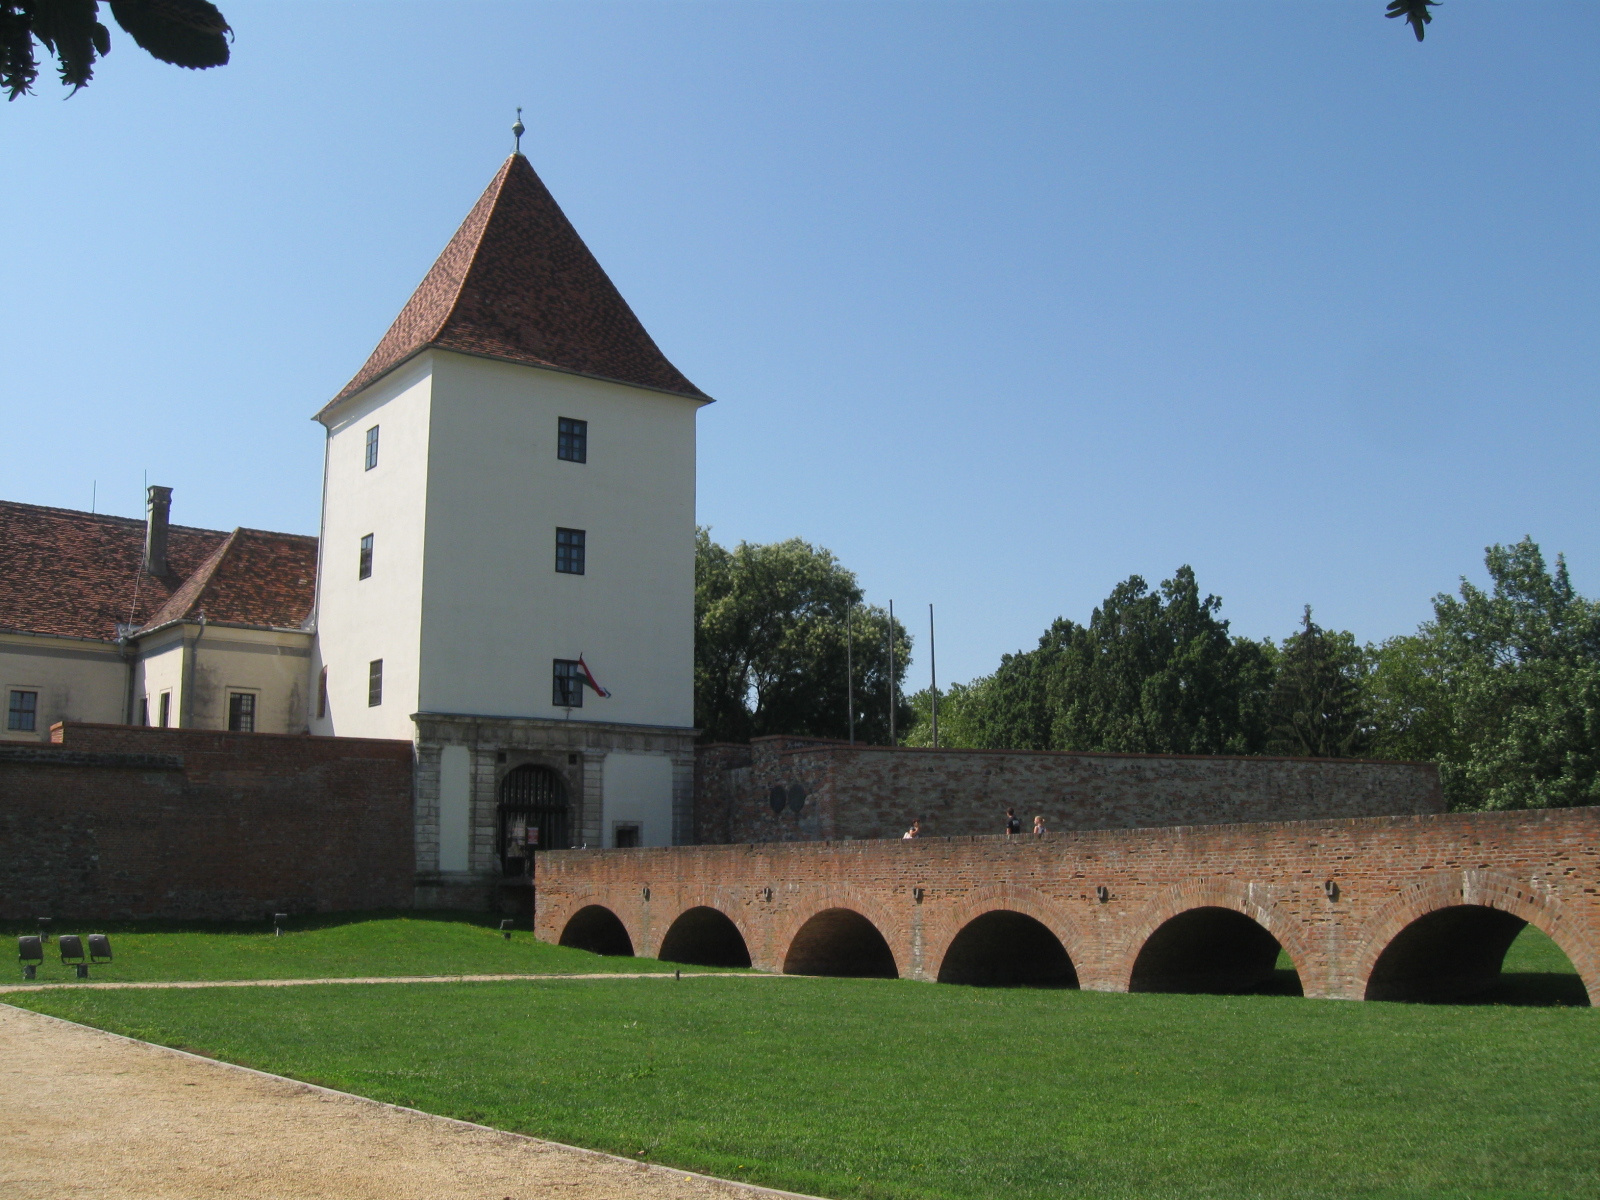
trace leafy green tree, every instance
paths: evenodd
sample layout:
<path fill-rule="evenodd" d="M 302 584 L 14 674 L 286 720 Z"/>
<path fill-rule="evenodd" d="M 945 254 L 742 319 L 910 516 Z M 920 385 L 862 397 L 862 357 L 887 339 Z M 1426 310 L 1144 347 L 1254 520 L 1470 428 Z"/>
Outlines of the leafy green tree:
<path fill-rule="evenodd" d="M 1305 605 L 1301 629 L 1286 639 L 1278 654 L 1270 702 L 1271 728 L 1268 749 L 1275 754 L 1312 757 L 1355 757 L 1366 751 L 1372 738 L 1362 689 L 1367 656 L 1348 631 L 1330 632 L 1313 623 L 1311 605 Z"/>
<path fill-rule="evenodd" d="M 1378 758 L 1414 761 L 1440 761 L 1460 756 L 1455 743 L 1452 702 L 1439 643 L 1426 626 L 1418 634 L 1397 636 L 1367 648 L 1368 668 L 1362 680 L 1363 706 L 1370 720 L 1371 738 L 1369 753 Z"/>
<path fill-rule="evenodd" d="M 31 90 L 38 73 L 34 42 L 38 42 L 56 63 L 62 84 L 79 90 L 90 82 L 96 60 L 110 53 L 110 32 L 98 19 L 98 0 L 0 0 L 0 87 L 8 92 L 10 101 Z M 198 70 L 228 63 L 231 29 L 219 10 L 206 0 L 110 0 L 109 6 L 116 23 L 141 47 L 160 61 Z"/>
<path fill-rule="evenodd" d="M 1274 653 L 1272 645 L 1231 637 L 1216 596 L 1201 596 L 1191 568 L 1182 567 L 1155 592 L 1137 575 L 1118 585 L 1085 626 L 1058 617 L 1033 650 L 1005 656 L 995 673 L 947 694 L 940 707 L 941 744 L 990 748 L 1204 754 L 1259 752 L 1266 743 Z M 920 721 L 912 738 L 923 744 L 929 735 Z"/>
<path fill-rule="evenodd" d="M 1488 592 L 1462 579 L 1458 598 L 1440 594 L 1434 601 L 1435 618 L 1418 633 L 1427 643 L 1434 681 L 1447 697 L 1449 732 L 1438 747 L 1445 789 L 1453 807 L 1469 809 L 1515 809 L 1600 803 L 1600 606 L 1575 592 L 1562 556 L 1551 573 L 1537 544 L 1526 537 L 1514 546 L 1491 546 L 1484 559 L 1493 585 Z"/>
<path fill-rule="evenodd" d="M 695 718 L 705 740 L 742 742 L 761 735 L 790 734 L 844 739 L 848 735 L 847 658 L 853 663 L 857 740 L 887 745 L 890 623 L 886 611 L 865 604 L 855 577 L 828 551 L 797 539 L 766 545 L 742 543 L 730 550 L 713 542 L 708 529 L 697 530 L 696 577 Z M 898 620 L 894 624 L 898 733 L 909 729 L 913 710 L 899 691 L 913 642 Z"/>

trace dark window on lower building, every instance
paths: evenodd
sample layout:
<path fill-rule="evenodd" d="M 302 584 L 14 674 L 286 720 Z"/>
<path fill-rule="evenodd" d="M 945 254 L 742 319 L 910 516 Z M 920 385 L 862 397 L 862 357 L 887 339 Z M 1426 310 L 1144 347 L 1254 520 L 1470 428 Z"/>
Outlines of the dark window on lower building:
<path fill-rule="evenodd" d="M 362 537 L 360 542 L 359 579 L 366 579 L 372 576 L 374 535 L 369 534 Z"/>
<path fill-rule="evenodd" d="M 587 455 L 587 421 L 562 417 L 558 419 L 558 458 L 562 460 L 585 463 Z"/>
<path fill-rule="evenodd" d="M 586 533 L 582 530 L 558 528 L 556 532 L 556 571 L 562 573 L 585 574 L 586 543 Z"/>
<path fill-rule="evenodd" d="M 318 709 L 317 714 L 319 718 L 326 718 L 328 709 L 328 669 L 325 665 L 319 672 L 318 687 Z"/>
<path fill-rule="evenodd" d="M 565 708 L 583 707 L 583 679 L 580 665 L 577 661 L 557 659 L 553 665 L 553 705 Z"/>
<path fill-rule="evenodd" d="M 10 694 L 7 729 L 13 731 L 35 732 L 37 727 L 38 692 L 34 691 L 12 690 Z"/>
<path fill-rule="evenodd" d="M 370 661 L 369 669 L 368 703 L 370 708 L 381 705 L 383 685 L 383 659 Z"/>
<path fill-rule="evenodd" d="M 149 704 L 148 696 L 140 698 L 139 705 L 139 713 L 138 724 L 143 727 L 147 727 L 150 723 Z"/>
<path fill-rule="evenodd" d="M 255 732 L 256 697 L 253 693 L 230 693 L 228 725 L 229 731 L 242 732 Z"/>
<path fill-rule="evenodd" d="M 617 824 L 614 829 L 614 848 L 632 848 L 641 846 L 641 830 L 637 824 Z"/>
<path fill-rule="evenodd" d="M 161 693 L 159 699 L 159 726 L 163 728 L 170 727 L 171 709 L 171 691 Z"/>

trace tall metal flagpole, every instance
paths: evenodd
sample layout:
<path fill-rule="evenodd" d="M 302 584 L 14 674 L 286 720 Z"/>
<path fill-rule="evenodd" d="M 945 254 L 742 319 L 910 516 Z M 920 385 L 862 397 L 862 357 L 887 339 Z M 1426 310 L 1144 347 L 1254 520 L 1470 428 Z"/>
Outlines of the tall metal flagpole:
<path fill-rule="evenodd" d="M 937 688 L 935 642 L 934 605 L 929 603 L 929 620 L 930 634 L 929 641 L 931 722 L 932 728 L 932 745 L 936 750 L 939 746 L 938 715 L 938 706 L 939 694 Z"/>
<path fill-rule="evenodd" d="M 852 626 L 853 600 L 847 608 L 846 618 L 847 630 L 847 717 L 849 741 L 852 746 L 855 742 L 854 725 L 853 692 L 853 630 Z"/>
<path fill-rule="evenodd" d="M 896 730 L 896 681 L 894 643 L 894 612 L 892 598 L 888 606 L 888 660 L 889 682 L 889 743 L 891 747 L 897 745 Z"/>

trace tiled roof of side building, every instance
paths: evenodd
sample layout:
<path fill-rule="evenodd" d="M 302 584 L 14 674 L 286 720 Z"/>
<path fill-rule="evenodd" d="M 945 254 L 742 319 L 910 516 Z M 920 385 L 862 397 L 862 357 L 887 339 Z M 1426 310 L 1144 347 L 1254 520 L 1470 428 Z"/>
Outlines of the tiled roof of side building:
<path fill-rule="evenodd" d="M 203 606 L 211 619 L 296 628 L 309 617 L 314 593 L 316 537 L 244 530 L 233 533 L 175 525 L 168 527 L 168 575 L 156 577 L 142 571 L 145 522 L 133 519 L 0 500 L 0 630 L 108 640 L 116 638 L 119 625 L 144 626 L 171 604 L 184 585 L 216 556 L 206 587 L 194 589 L 195 602 L 180 609 L 179 614 Z M 217 555 L 231 541 L 239 554 Z"/>
<path fill-rule="evenodd" d="M 429 346 L 617 381 L 709 401 L 662 353 L 525 158 L 518 153 L 507 160 L 364 365 L 328 407 L 356 393 L 416 353 Z"/>

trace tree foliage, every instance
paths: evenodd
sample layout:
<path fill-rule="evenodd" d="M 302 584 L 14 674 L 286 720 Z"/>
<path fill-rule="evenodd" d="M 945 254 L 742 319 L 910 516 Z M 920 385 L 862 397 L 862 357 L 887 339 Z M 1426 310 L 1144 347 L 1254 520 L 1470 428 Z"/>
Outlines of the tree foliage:
<path fill-rule="evenodd" d="M 1434 599 L 1435 617 L 1410 638 L 1393 639 L 1379 648 L 1369 692 L 1380 746 L 1386 753 L 1438 760 L 1451 807 L 1467 809 L 1511 809 L 1600 803 L 1600 605 L 1577 594 L 1562 556 L 1549 571 L 1539 546 L 1526 537 L 1514 546 L 1489 546 L 1485 559 L 1492 586 L 1486 591 L 1463 579 L 1457 597 L 1441 594 Z"/>
<path fill-rule="evenodd" d="M 61 82 L 76 91 L 91 82 L 95 61 L 110 53 L 111 35 L 99 18 L 99 0 L 0 0 L 0 85 L 12 100 L 31 91 L 39 70 L 34 43 L 39 43 L 56 64 Z M 109 0 L 112 17 L 137 45 L 162 61 L 196 70 L 228 63 L 231 29 L 219 10 L 206 0 Z"/>
<path fill-rule="evenodd" d="M 848 736 L 847 659 L 853 663 L 857 740 L 888 744 L 889 618 L 883 609 L 865 605 L 855 577 L 826 550 L 796 539 L 768 545 L 741 543 L 731 550 L 714 543 L 707 529 L 697 532 L 696 589 L 695 719 L 705 740 L 742 742 L 758 736 L 786 734 L 839 738 Z M 899 621 L 894 622 L 896 690 L 902 681 L 913 641 Z M 896 722 L 900 732 L 909 728 L 913 711 L 900 694 Z"/>
<path fill-rule="evenodd" d="M 1304 608 L 1301 630 L 1286 639 L 1277 656 L 1275 674 L 1271 687 L 1269 751 L 1277 754 L 1312 757 L 1354 757 L 1364 753 L 1372 739 L 1362 687 L 1368 658 L 1349 632 L 1328 632 L 1313 622 L 1311 606 Z"/>

